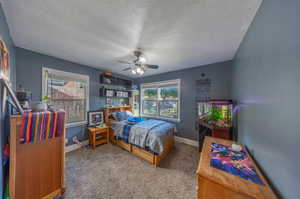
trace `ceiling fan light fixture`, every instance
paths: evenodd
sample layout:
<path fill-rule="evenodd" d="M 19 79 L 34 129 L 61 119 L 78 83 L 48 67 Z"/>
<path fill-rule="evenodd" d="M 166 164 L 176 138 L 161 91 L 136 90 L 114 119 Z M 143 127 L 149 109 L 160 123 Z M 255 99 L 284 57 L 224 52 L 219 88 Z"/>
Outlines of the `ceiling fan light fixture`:
<path fill-rule="evenodd" d="M 143 71 L 141 67 L 138 67 L 136 70 L 136 72 L 139 74 L 143 72 L 141 71 Z"/>
<path fill-rule="evenodd" d="M 133 53 L 136 58 L 132 61 L 126 61 L 118 60 L 119 63 L 128 64 L 129 64 L 129 67 L 123 69 L 123 71 L 132 71 L 130 72 L 134 75 L 138 75 L 141 76 L 145 73 L 147 69 L 158 69 L 159 67 L 158 65 L 146 64 L 147 60 L 144 56 L 144 54 L 139 50 L 137 50 L 133 52 Z"/>
<path fill-rule="evenodd" d="M 146 58 L 141 56 L 139 57 L 138 58 L 138 62 L 142 64 L 146 63 Z"/>
<path fill-rule="evenodd" d="M 132 74 L 136 75 L 137 74 L 137 70 L 135 69 L 133 69 L 131 70 Z"/>
<path fill-rule="evenodd" d="M 142 67 L 138 67 L 136 70 L 137 74 L 142 75 L 143 75 L 145 71 L 144 70 Z"/>
<path fill-rule="evenodd" d="M 143 70 L 138 74 L 143 75 L 144 74 L 144 70 Z"/>

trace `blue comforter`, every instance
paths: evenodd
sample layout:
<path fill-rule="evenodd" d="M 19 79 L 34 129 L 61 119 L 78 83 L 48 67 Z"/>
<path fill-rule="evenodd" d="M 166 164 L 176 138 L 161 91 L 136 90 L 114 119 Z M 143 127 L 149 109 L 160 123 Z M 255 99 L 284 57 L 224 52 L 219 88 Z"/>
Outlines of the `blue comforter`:
<path fill-rule="evenodd" d="M 164 143 L 168 136 L 173 135 L 173 129 L 175 125 L 165 121 L 149 119 L 150 120 L 142 120 L 138 121 L 134 125 L 131 120 L 129 123 L 128 120 L 117 122 L 113 122 L 112 126 L 115 132 L 116 137 L 117 136 L 124 141 L 128 140 L 129 143 L 138 146 L 142 148 L 148 149 L 155 153 L 159 154 L 163 152 L 164 148 Z"/>

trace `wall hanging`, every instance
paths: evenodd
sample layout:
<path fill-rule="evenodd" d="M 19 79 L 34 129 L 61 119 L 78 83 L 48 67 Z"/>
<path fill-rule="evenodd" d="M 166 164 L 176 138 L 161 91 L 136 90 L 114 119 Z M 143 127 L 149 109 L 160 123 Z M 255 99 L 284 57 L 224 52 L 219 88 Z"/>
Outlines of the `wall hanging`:
<path fill-rule="evenodd" d="M 0 72 L 2 77 L 9 81 L 10 79 L 10 74 L 9 57 L 9 52 L 3 40 L 0 40 Z"/>

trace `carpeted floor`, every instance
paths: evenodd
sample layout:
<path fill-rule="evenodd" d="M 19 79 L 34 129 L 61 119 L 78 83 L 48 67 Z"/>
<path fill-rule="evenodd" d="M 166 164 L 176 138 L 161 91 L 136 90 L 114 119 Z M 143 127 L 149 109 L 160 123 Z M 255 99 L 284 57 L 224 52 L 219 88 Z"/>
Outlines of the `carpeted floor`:
<path fill-rule="evenodd" d="M 66 189 L 65 198 L 68 199 L 152 199 L 191 199 L 196 198 L 196 178 L 195 173 L 198 162 L 199 154 L 197 148 L 181 143 L 176 143 L 175 147 L 168 157 L 162 162 L 161 166 L 156 168 L 152 165 L 122 149 L 111 144 L 106 144 L 98 147 L 94 150 L 88 148 L 84 148 L 68 153 L 66 157 Z"/>

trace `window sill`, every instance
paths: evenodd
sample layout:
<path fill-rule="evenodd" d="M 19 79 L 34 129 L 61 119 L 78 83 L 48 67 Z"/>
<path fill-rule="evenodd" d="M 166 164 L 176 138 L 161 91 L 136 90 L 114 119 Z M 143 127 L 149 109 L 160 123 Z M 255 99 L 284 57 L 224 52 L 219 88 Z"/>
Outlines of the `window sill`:
<path fill-rule="evenodd" d="M 85 125 L 87 124 L 87 121 L 84 121 L 80 122 L 75 122 L 66 124 L 66 128 L 71 128 Z"/>

